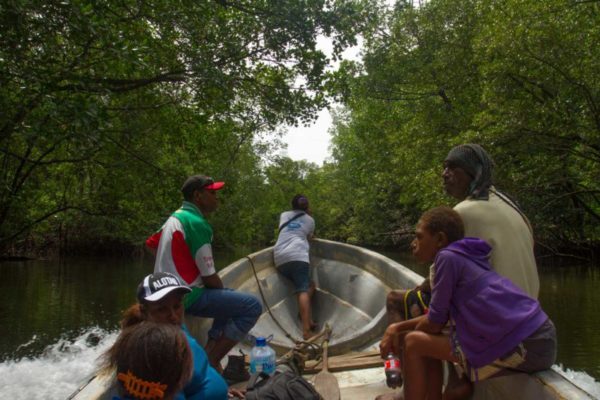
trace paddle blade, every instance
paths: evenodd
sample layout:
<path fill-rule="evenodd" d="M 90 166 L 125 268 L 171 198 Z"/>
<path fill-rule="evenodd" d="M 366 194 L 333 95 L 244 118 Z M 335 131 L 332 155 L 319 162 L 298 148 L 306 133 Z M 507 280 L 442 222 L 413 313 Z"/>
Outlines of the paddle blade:
<path fill-rule="evenodd" d="M 323 400 L 341 400 L 340 390 L 337 378 L 331 373 L 327 371 L 323 370 L 314 377 L 314 386 L 317 392 L 322 396 Z"/>

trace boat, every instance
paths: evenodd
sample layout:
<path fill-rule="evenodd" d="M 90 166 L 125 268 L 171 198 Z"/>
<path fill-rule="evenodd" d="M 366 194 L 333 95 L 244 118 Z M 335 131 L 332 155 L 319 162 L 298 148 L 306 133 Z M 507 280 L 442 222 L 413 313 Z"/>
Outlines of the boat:
<path fill-rule="evenodd" d="M 314 239 L 311 243 L 311 267 L 317 290 L 313 299 L 313 319 L 332 328 L 329 343 L 329 369 L 338 380 L 342 399 L 373 399 L 378 395 L 393 392 L 385 383 L 383 363 L 378 354 L 378 344 L 387 324 L 385 302 L 387 293 L 394 289 L 411 288 L 421 283 L 424 278 L 404 266 L 374 251 L 352 245 L 321 239 Z M 283 360 L 302 344 L 297 302 L 291 283 L 278 274 L 273 262 L 272 247 L 251 254 L 231 264 L 218 273 L 225 286 L 256 295 L 262 301 L 263 313 L 248 336 L 272 338 L 269 343 Z M 533 374 L 518 374 L 476 382 L 473 400 L 517 399 L 566 399 L 573 400 L 594 399 L 590 395 L 553 369 Z M 114 391 L 111 377 L 93 377 L 68 399 L 110 399 Z M 206 342 L 206 336 L 211 320 L 186 316 L 186 326 L 201 344 Z M 301 366 L 303 375 L 309 380 L 322 369 L 317 359 L 307 361 Z M 237 347 L 248 355 L 253 342 L 249 339 Z"/>

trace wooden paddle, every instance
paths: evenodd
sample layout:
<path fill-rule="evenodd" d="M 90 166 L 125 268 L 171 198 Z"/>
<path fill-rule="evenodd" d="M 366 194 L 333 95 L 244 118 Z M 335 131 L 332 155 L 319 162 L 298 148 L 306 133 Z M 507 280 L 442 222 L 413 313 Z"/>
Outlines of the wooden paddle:
<path fill-rule="evenodd" d="M 317 392 L 322 396 L 323 400 L 340 400 L 341 396 L 338 381 L 336 377 L 332 373 L 328 371 L 328 344 L 332 330 L 327 326 L 327 332 L 322 346 L 323 348 L 323 368 L 314 378 L 314 385 Z"/>

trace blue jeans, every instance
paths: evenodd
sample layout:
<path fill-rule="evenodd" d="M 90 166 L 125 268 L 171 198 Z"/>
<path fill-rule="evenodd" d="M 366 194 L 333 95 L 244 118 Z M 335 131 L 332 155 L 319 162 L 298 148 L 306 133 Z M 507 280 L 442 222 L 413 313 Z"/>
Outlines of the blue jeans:
<path fill-rule="evenodd" d="M 228 338 L 237 342 L 242 341 L 255 324 L 262 312 L 262 306 L 256 297 L 250 294 L 236 291 L 228 288 L 222 289 L 205 289 L 197 301 L 190 306 L 185 312 L 198 317 L 205 317 L 214 319 L 212 327 L 208 332 L 209 339 L 217 339 L 223 335 Z"/>

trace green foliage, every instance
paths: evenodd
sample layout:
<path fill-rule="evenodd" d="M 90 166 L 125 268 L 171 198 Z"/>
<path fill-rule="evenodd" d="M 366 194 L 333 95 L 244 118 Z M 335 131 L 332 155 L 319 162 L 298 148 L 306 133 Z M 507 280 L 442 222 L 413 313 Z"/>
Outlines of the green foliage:
<path fill-rule="evenodd" d="M 336 122 L 334 141 L 335 177 L 341 190 L 348 194 L 355 209 L 344 228 L 355 240 L 373 242 L 375 230 L 392 232 L 412 221 L 426 208 L 451 201 L 442 195 L 440 175 L 442 162 L 449 149 L 460 143 L 474 142 L 482 144 L 496 161 L 496 183 L 499 188 L 515 196 L 533 221 L 542 245 L 556 247 L 598 243 L 600 150 L 600 85 L 598 80 L 600 62 L 600 2 L 586 2 L 517 0 L 500 3 L 492 0 L 432 0 L 415 7 L 408 1 L 399 1 L 386 17 L 380 17 L 384 22 L 365 36 L 366 49 L 362 65 L 346 63 L 332 77 L 330 88 L 344 104 L 347 113 Z"/>
<path fill-rule="evenodd" d="M 105 236 L 138 243 L 161 222 L 181 202 L 178 189 L 187 175 L 203 172 L 227 180 L 229 193 L 225 194 L 223 215 L 217 219 L 232 242 L 264 239 L 250 222 L 263 216 L 259 213 L 246 213 L 246 201 L 257 201 L 265 185 L 260 158 L 253 153 L 253 140 L 259 133 L 269 131 L 283 123 L 309 122 L 326 103 L 322 90 L 329 58 L 316 46 L 316 37 L 322 33 L 333 38 L 336 58 L 354 39 L 366 15 L 363 2 L 339 0 L 283 1 L 190 1 L 176 2 L 161 0 L 125 1 L 5 1 L 0 8 L 0 152 L 2 167 L 0 179 L 0 251 L 19 252 L 18 241 L 32 236 L 53 237 L 68 243 L 92 241 Z"/>
<path fill-rule="evenodd" d="M 536 0 L 433 0 L 421 2 L 398 0 L 392 8 L 377 0 L 226 0 L 174 3 L 166 0 L 45 2 L 35 0 L 4 2 L 0 8 L 0 251 L 18 253 L 25 238 L 41 245 L 79 245 L 107 239 L 140 244 L 180 203 L 179 185 L 190 174 L 205 173 L 226 181 L 219 211 L 212 216 L 217 244 L 232 247 L 242 244 L 261 246 L 273 242 L 278 218 L 295 193 L 305 193 L 311 201 L 318 236 L 361 243 L 386 244 L 410 229 L 422 211 L 434 205 L 454 203 L 441 191 L 441 164 L 449 149 L 459 143 L 480 142 L 496 160 L 496 187 L 516 197 L 534 224 L 540 243 L 548 247 L 597 245 L 600 234 L 600 82 L 600 3 L 596 1 Z M 331 162 L 321 167 L 273 155 L 281 144 L 265 140 L 263 134 L 276 132 L 282 124 L 310 123 L 331 98 L 344 106 L 335 112 Z M 362 62 L 342 61 L 336 71 L 327 68 L 347 46 L 355 44 L 360 33 L 364 43 Z M 334 39 L 331 59 L 316 47 L 321 33 Z"/>

